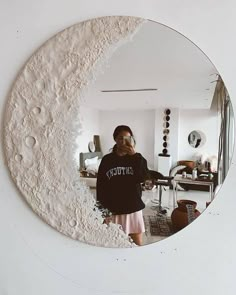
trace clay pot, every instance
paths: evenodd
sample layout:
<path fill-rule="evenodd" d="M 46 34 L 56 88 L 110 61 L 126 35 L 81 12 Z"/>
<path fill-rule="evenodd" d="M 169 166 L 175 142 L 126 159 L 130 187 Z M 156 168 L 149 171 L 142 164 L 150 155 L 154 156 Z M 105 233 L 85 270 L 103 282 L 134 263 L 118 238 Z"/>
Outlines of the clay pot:
<path fill-rule="evenodd" d="M 189 224 L 187 207 L 185 206 L 188 204 L 193 206 L 194 213 L 194 217 L 197 218 L 200 214 L 200 212 L 196 209 L 197 203 L 193 201 L 189 200 L 179 200 L 177 201 L 178 207 L 174 209 L 171 215 L 171 218 L 174 231 L 178 231 L 182 229 Z"/>

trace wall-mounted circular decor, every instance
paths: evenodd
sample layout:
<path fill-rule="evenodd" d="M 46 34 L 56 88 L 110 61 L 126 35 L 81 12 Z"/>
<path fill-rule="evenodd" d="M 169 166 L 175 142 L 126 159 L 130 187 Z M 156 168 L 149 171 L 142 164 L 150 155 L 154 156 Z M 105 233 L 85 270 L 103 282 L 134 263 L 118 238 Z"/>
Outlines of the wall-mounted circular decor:
<path fill-rule="evenodd" d="M 165 118 L 166 121 L 168 122 L 170 120 L 170 116 L 168 114 Z"/>
<path fill-rule="evenodd" d="M 163 142 L 163 147 L 167 148 L 168 144 L 167 142 Z"/>
<path fill-rule="evenodd" d="M 191 132 L 188 136 L 188 142 L 191 147 L 195 148 L 199 148 L 203 146 L 206 142 L 206 136 L 203 132 L 198 130 L 195 130 Z"/>
<path fill-rule="evenodd" d="M 165 156 L 168 152 L 168 151 L 166 148 L 162 150 L 162 152 Z"/>
<path fill-rule="evenodd" d="M 170 109 L 166 109 L 165 112 L 165 113 L 168 117 L 171 113 L 171 110 Z"/>
<path fill-rule="evenodd" d="M 163 127 L 165 128 L 169 128 L 170 127 L 170 123 L 166 121 L 163 123 Z"/>
<path fill-rule="evenodd" d="M 164 132 L 162 133 L 168 135 L 170 132 L 170 130 L 166 128 L 162 131 Z"/>
<path fill-rule="evenodd" d="M 220 147 L 225 147 L 234 141 L 224 142 L 227 134 L 233 135 L 232 126 L 226 123 L 232 121 L 232 116 L 222 123 L 222 133 L 218 135 L 220 121 L 227 118 L 221 118 L 220 114 L 233 114 L 226 108 L 230 106 L 225 86 L 217 73 L 217 83 L 212 83 L 213 76 L 218 72 L 204 54 L 192 43 L 174 30 L 157 23 L 134 17 L 113 16 L 93 19 L 74 25 L 55 35 L 38 49 L 27 62 L 15 81 L 7 101 L 4 119 L 4 148 L 6 159 L 12 178 L 22 195 L 37 215 L 56 230 L 74 239 L 93 245 L 109 247 L 132 247 L 161 240 L 175 233 L 171 224 L 171 213 L 175 208 L 175 196 L 170 189 L 174 201 L 161 218 L 153 208 L 150 192 L 145 191 L 145 181 L 154 182 L 157 174 L 169 175 L 172 158 L 170 151 L 176 151 L 176 157 L 182 143 L 187 136 L 181 136 L 181 132 L 185 131 L 197 121 L 209 129 L 214 147 L 214 151 L 218 151 L 218 143 L 220 138 Z M 104 195 L 107 187 L 113 187 L 113 193 L 109 195 L 109 204 L 103 202 L 105 198 L 100 195 L 100 205 L 96 201 L 98 184 L 101 179 L 106 180 L 100 187 Z M 113 127 L 126 124 L 135 125 L 135 143 L 129 128 L 113 139 Z M 158 157 L 158 164 L 165 172 L 148 170 L 148 167 L 154 167 L 156 146 L 163 152 Z M 104 155 L 109 156 L 112 152 L 117 153 L 115 162 L 111 161 L 109 168 L 103 166 Z M 218 108 L 221 102 L 222 111 L 211 109 L 213 96 Z M 125 185 L 115 186 L 117 179 L 124 179 L 129 178 Z M 129 234 L 121 224 L 123 219 L 133 225 L 128 228 Z M 226 153 L 221 149 L 219 155 L 219 161 L 229 161 L 225 157 Z M 131 182 L 135 188 L 127 198 L 124 197 Z M 195 143 L 196 133 L 190 133 L 189 140 L 191 145 Z M 116 198 L 117 188 L 123 187 L 125 192 Z M 113 140 L 122 142 L 119 154 Z M 200 212 L 206 209 L 204 199 Z M 93 143 L 88 145 L 93 135 Z M 140 177 L 140 171 L 145 172 Z"/>

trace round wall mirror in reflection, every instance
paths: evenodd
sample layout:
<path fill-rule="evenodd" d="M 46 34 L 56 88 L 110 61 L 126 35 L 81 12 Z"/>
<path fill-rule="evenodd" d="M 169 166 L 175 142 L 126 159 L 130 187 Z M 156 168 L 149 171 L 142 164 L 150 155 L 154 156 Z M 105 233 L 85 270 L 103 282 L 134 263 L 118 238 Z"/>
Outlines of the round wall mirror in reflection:
<path fill-rule="evenodd" d="M 234 116 L 228 93 L 218 71 L 202 51 L 185 37 L 164 25 L 138 18 L 122 16 L 114 16 L 95 19 L 74 25 L 47 41 L 29 60 L 13 86 L 6 109 L 5 124 L 5 150 L 7 162 L 13 179 L 32 209 L 45 221 L 60 232 L 72 238 L 94 245 L 109 247 L 126 247 L 149 244 L 167 238 L 185 227 L 201 215 L 205 209 L 214 199 L 227 174 L 232 156 L 234 139 Z M 192 148 L 186 139 L 193 130 L 201 130 L 206 136 L 205 144 L 198 146 L 197 150 Z M 163 127 L 163 112 L 169 121 Z M 28 144 L 29 138 L 34 138 L 34 144 Z M 36 107 L 41 112 L 32 112 Z"/>
<path fill-rule="evenodd" d="M 200 131 L 195 130 L 191 132 L 188 137 L 188 142 L 191 147 L 195 148 L 199 148 L 203 146 L 204 145 L 206 141 L 206 137 L 204 133 Z"/>

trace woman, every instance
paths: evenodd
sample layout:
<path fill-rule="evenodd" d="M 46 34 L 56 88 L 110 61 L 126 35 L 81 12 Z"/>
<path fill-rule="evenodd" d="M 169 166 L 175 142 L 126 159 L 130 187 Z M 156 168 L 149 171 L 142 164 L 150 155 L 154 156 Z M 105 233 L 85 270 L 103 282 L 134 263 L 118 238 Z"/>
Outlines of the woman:
<path fill-rule="evenodd" d="M 113 137 L 116 143 L 113 148 L 111 153 L 104 156 L 99 167 L 97 182 L 97 201 L 99 201 L 102 206 L 112 212 L 112 222 L 120 224 L 125 232 L 130 235 L 133 241 L 138 245 L 142 245 L 142 233 L 145 232 L 142 210 L 145 206 L 141 198 L 142 193 L 141 184 L 147 177 L 148 173 L 147 162 L 140 153 L 136 153 L 135 148 L 134 149 L 135 143 L 132 130 L 128 126 L 122 125 L 114 129 Z"/>

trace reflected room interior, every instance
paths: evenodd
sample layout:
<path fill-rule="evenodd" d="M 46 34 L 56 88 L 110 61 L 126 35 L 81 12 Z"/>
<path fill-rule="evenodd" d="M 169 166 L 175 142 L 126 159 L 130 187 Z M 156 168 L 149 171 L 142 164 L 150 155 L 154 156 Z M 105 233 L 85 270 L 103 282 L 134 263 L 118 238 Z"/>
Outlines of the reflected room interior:
<path fill-rule="evenodd" d="M 116 49 L 105 65 L 101 73 L 97 73 L 96 80 L 89 88 L 85 94 L 81 103 L 81 111 L 83 132 L 77 138 L 77 150 L 75 156 L 81 181 L 87 182 L 96 199 L 96 187 L 97 173 L 102 157 L 111 152 L 114 142 L 112 135 L 116 125 L 127 125 L 133 130 L 136 143 L 135 150 L 143 155 L 147 162 L 150 173 L 148 179 L 142 183 L 142 199 L 145 204 L 143 215 L 145 224 L 144 245 L 162 240 L 180 230 L 190 223 L 201 214 L 215 197 L 221 186 L 227 174 L 231 160 L 234 141 L 234 116 L 228 93 L 222 80 L 215 67 L 203 53 L 197 47 L 184 37 L 176 32 L 164 26 L 148 20 L 141 26 L 132 39 Z"/>

